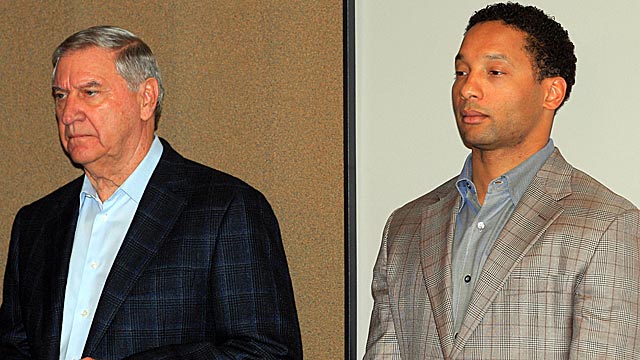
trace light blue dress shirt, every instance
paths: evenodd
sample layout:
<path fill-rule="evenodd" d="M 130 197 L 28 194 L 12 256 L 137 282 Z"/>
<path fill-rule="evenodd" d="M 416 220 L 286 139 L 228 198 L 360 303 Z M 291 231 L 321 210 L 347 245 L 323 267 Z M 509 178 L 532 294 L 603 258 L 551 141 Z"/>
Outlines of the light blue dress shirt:
<path fill-rule="evenodd" d="M 454 236 L 452 263 L 452 269 L 454 333 L 459 331 L 481 272 L 497 238 L 514 211 L 522 196 L 537 173 L 554 150 L 554 143 L 550 138 L 545 147 L 537 152 L 513 169 L 491 181 L 482 206 L 479 203 L 475 185 L 472 181 L 472 169 L 471 154 L 467 159 L 456 184 L 462 200 L 456 221 Z"/>
<path fill-rule="evenodd" d="M 79 198 L 80 203 L 79 214 L 69 266 L 64 304 L 60 350 L 60 360 L 69 360 L 80 359 L 105 282 L 133 218 L 148 182 L 160 159 L 163 149 L 162 144 L 156 136 L 148 153 L 135 170 L 113 194 L 109 199 L 102 203 L 96 191 L 85 175 L 83 186 Z"/>

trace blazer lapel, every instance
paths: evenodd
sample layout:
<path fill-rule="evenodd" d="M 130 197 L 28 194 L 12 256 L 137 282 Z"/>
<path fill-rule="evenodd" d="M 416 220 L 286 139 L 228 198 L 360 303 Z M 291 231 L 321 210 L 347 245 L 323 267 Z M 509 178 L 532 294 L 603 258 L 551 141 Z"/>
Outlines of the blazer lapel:
<path fill-rule="evenodd" d="M 451 352 L 454 340 L 453 333 L 452 293 L 451 272 L 451 256 L 455 219 L 460 202 L 460 198 L 457 194 L 454 187 L 448 185 L 442 193 L 439 201 L 426 209 L 422 216 L 421 233 L 421 265 L 425 284 L 431 305 L 431 309 L 438 333 L 444 357 Z M 449 184 L 456 184 L 454 180 Z"/>
<path fill-rule="evenodd" d="M 561 156 L 557 148 L 534 178 L 518 204 L 511 217 L 499 235 L 481 273 L 462 324 L 452 357 L 464 348 L 464 344 L 482 320 L 509 275 L 529 250 L 562 212 L 563 208 L 557 201 L 570 194 L 570 175 L 572 168 Z"/>
<path fill-rule="evenodd" d="M 48 225 L 51 236 L 51 241 L 45 245 L 44 255 L 52 260 L 52 267 L 44 266 L 37 271 L 42 271 L 41 281 L 49 283 L 41 285 L 50 290 L 44 292 L 49 294 L 49 301 L 42 302 L 42 335 L 49 338 L 45 342 L 48 347 L 47 353 L 53 358 L 59 358 L 63 310 L 69 264 L 78 215 L 80 185 L 74 196 L 58 210 L 55 218 Z M 50 276 L 45 273 L 51 271 Z M 35 283 L 33 287 L 39 287 Z"/>
<path fill-rule="evenodd" d="M 158 251 L 182 212 L 186 203 L 186 199 L 175 191 L 185 179 L 185 175 L 178 172 L 181 167 L 176 164 L 165 161 L 167 156 L 176 156 L 175 151 L 169 147 L 167 143 L 163 142 L 164 149 L 162 158 L 150 180 L 131 224 L 105 283 L 84 350 L 84 354 L 90 354 L 100 342 L 118 310 L 141 275 L 149 262 Z"/>

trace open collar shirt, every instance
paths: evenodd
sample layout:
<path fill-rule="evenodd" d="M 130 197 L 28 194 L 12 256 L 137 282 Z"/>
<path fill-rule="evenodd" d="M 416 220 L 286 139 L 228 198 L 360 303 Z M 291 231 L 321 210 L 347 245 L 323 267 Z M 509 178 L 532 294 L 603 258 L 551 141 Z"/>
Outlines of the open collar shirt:
<path fill-rule="evenodd" d="M 489 185 L 483 205 L 479 203 L 475 185 L 472 181 L 472 167 L 471 154 L 467 157 L 465 164 L 456 184 L 461 197 L 461 203 L 456 219 L 453 248 L 452 267 L 454 331 L 457 335 L 470 302 L 472 294 L 484 265 L 498 236 L 515 209 L 523 194 L 536 174 L 554 150 L 554 143 L 550 138 L 546 146 L 513 169 L 493 180 Z"/>
<path fill-rule="evenodd" d="M 147 155 L 120 187 L 103 203 L 86 176 L 79 196 L 79 214 L 70 261 L 65 293 L 60 350 L 60 360 L 73 360 L 82 358 L 82 353 L 103 288 L 114 261 L 135 214 L 146 187 L 160 159 L 163 149 L 160 139 L 156 136 Z"/>

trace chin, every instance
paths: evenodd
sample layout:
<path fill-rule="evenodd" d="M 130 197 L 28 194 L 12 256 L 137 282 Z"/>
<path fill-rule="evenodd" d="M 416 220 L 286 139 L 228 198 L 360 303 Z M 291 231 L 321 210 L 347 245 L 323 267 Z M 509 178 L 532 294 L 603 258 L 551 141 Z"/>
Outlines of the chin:
<path fill-rule="evenodd" d="M 463 138 L 462 141 L 466 148 L 472 149 L 487 150 L 491 150 L 495 148 L 495 143 L 490 141 L 485 140 L 487 139 L 467 138 Z"/>
<path fill-rule="evenodd" d="M 77 151 L 70 151 L 72 152 L 68 152 L 68 155 L 71 160 L 76 164 L 82 166 L 91 162 L 95 160 L 96 158 L 95 154 L 85 152 Z"/>

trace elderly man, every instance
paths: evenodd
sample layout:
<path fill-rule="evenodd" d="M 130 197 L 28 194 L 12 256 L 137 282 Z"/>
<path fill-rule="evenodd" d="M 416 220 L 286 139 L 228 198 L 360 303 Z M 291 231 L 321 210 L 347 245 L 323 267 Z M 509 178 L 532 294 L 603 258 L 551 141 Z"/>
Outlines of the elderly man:
<path fill-rule="evenodd" d="M 71 160 L 85 171 L 83 176 L 18 211 L 13 226 L 0 313 L 0 352 L 2 359 L 198 359 L 231 358 L 300 359 L 302 355 L 300 335 L 290 278 L 276 218 L 264 196 L 239 179 L 183 158 L 168 143 L 154 134 L 161 111 L 163 88 L 157 63 L 149 47 L 131 32 L 115 27 L 92 27 L 70 36 L 54 51 L 52 89 L 61 144 Z"/>
<path fill-rule="evenodd" d="M 455 61 L 456 78 L 452 88 L 453 109 L 461 139 L 471 151 L 460 175 L 395 211 L 387 221 L 372 284 L 374 301 L 365 359 L 632 359 L 637 359 L 640 349 L 640 214 L 635 206 L 566 162 L 549 137 L 555 114 L 569 96 L 575 77 L 574 47 L 562 26 L 535 7 L 509 3 L 489 6 L 472 15 Z"/>

